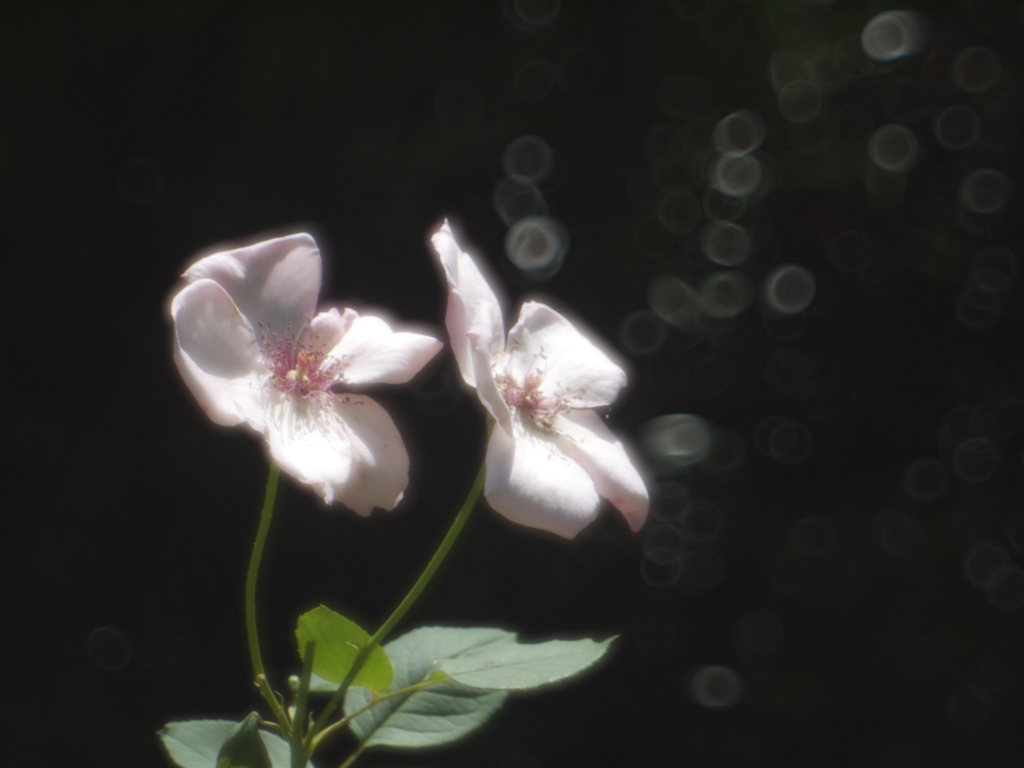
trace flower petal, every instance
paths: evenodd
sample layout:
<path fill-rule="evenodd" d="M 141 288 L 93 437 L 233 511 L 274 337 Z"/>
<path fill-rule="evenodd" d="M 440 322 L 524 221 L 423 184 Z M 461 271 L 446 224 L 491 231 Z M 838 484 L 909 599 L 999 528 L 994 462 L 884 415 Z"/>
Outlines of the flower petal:
<path fill-rule="evenodd" d="M 193 264 L 183 276 L 191 282 L 203 278 L 214 280 L 222 286 L 254 327 L 260 322 L 269 325 L 275 333 L 284 334 L 290 323 L 296 333 L 314 314 L 321 281 L 321 257 L 315 242 L 309 234 L 299 233 L 265 241 L 246 247 L 212 254 Z"/>
<path fill-rule="evenodd" d="M 476 375 L 476 390 L 480 400 L 503 429 L 512 432 L 511 412 L 495 380 L 492 358 L 493 354 L 489 339 L 489 329 L 491 325 L 490 313 L 493 308 L 485 302 L 477 302 L 472 313 L 474 320 L 466 335 L 471 345 L 470 350 Z"/>
<path fill-rule="evenodd" d="M 608 499 L 623 515 L 632 531 L 638 531 L 645 522 L 649 507 L 649 496 L 645 483 L 622 444 L 597 414 L 589 410 L 569 411 L 560 416 L 556 423 L 556 428 L 560 433 L 559 442 L 566 454 L 574 459 L 588 473 L 600 495 Z"/>
<path fill-rule="evenodd" d="M 469 386 L 476 386 L 476 376 L 470 342 L 466 336 L 473 322 L 474 308 L 480 301 L 489 308 L 488 325 L 479 329 L 481 334 L 479 341 L 487 346 L 492 355 L 504 348 L 505 337 L 503 315 L 499 300 L 478 264 L 460 248 L 446 219 L 444 224 L 432 237 L 432 242 L 446 276 L 449 288 L 449 299 L 446 312 L 446 325 L 454 354 L 464 379 Z"/>
<path fill-rule="evenodd" d="M 484 493 L 491 506 L 502 515 L 516 523 L 545 530 L 571 539 L 597 516 L 600 501 L 592 480 L 580 465 L 568 458 L 552 440 L 533 433 L 517 434 L 514 438 L 497 424 L 490 438 L 486 459 L 487 472 Z"/>
<path fill-rule="evenodd" d="M 308 334 L 312 341 L 312 346 L 321 352 L 328 353 L 338 344 L 358 317 L 358 312 L 347 307 L 342 314 L 336 307 L 325 312 L 322 312 L 313 318 L 308 330 L 304 336 Z"/>
<path fill-rule="evenodd" d="M 334 348 L 330 351 L 330 355 L 342 365 L 341 380 L 350 385 L 377 383 L 401 384 L 410 380 L 443 346 L 441 342 L 431 336 L 408 332 L 396 332 L 381 318 L 370 316 L 357 316 Z"/>
<path fill-rule="evenodd" d="M 391 509 L 401 500 L 408 483 L 409 460 L 401 437 L 387 412 L 373 400 L 362 396 L 346 395 L 329 399 L 324 405 L 314 399 L 304 400 L 293 397 L 280 397 L 274 418 L 268 420 L 266 436 L 272 456 L 281 468 L 300 481 L 314 486 L 328 504 L 336 500 L 365 517 L 376 507 Z"/>
<path fill-rule="evenodd" d="M 226 426 L 236 425 L 244 421 L 261 431 L 263 427 L 263 407 L 260 393 L 259 378 L 265 367 L 252 327 L 223 288 L 213 280 L 201 279 L 182 289 L 174 298 L 171 305 L 171 314 L 175 325 L 174 359 L 183 378 L 202 408 L 214 422 Z"/>
<path fill-rule="evenodd" d="M 549 306 L 536 302 L 527 302 L 522 306 L 518 321 L 509 333 L 508 344 L 510 373 L 517 381 L 525 381 L 527 374 L 539 370 L 542 375 L 539 390 L 542 394 L 557 397 L 573 408 L 587 408 L 606 405 L 614 401 L 626 381 L 625 372 L 567 319 Z"/>

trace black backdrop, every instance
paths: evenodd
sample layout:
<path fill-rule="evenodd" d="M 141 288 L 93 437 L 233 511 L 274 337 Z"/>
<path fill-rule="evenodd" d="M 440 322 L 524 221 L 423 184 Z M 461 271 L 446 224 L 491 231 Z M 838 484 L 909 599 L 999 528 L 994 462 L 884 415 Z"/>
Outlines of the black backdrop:
<path fill-rule="evenodd" d="M 364 765 L 568 766 L 1021 765 L 1024 514 L 1020 482 L 1024 393 L 1020 264 L 1022 13 L 1020 2 L 906 3 L 922 42 L 914 55 L 874 63 L 861 51 L 860 32 L 886 6 L 867 2 L 493 2 L 247 4 L 5 4 L 0 13 L 0 165 L 4 334 L 4 719 L 8 765 L 165 765 L 153 732 L 168 719 L 243 716 L 252 706 L 239 595 L 267 467 L 261 445 L 242 429 L 218 429 L 204 418 L 171 365 L 167 299 L 190 255 L 211 245 L 299 227 L 314 232 L 327 261 L 323 299 L 385 306 L 401 320 L 442 326 L 444 293 L 426 236 L 448 215 L 515 297 L 541 294 L 571 309 L 630 359 L 632 384 L 609 413 L 612 426 L 641 446 L 674 413 L 699 416 L 671 457 L 649 452 L 655 507 L 645 533 L 632 537 L 612 510 L 570 544 L 513 527 L 481 508 L 440 577 L 405 624 L 503 625 L 533 637 L 622 634 L 614 658 L 593 677 L 550 694 L 514 700 L 489 726 L 459 746 L 423 755 L 367 753 Z M 361 520 L 285 482 L 261 584 L 268 664 L 279 676 L 294 669 L 293 618 L 321 600 L 372 627 L 401 595 L 460 502 L 482 456 L 483 418 L 444 354 L 411 387 L 376 390 L 400 424 L 415 464 L 407 501 L 392 513 Z M 570 239 L 562 269 L 542 281 L 521 273 L 503 253 L 512 212 L 496 201 L 506 147 L 522 135 L 540 136 L 555 158 L 538 198 Z M 715 192 L 714 125 L 739 109 L 764 120 L 760 186 L 735 211 Z M 761 285 L 779 264 L 801 265 L 817 289 L 806 311 L 779 318 L 758 293 L 743 312 L 695 313 L 688 293 L 727 273 L 718 302 Z M 750 236 L 750 256 L 733 268 L 706 258 L 713 221 L 732 220 Z M 886 124 L 907 128 L 916 147 L 903 169 L 871 155 L 871 135 Z M 956 148 L 936 125 L 957 104 L 978 116 L 979 134 Z M 981 204 L 964 198 L 963 180 L 979 168 L 994 171 Z M 708 457 L 688 456 L 694 434 L 712 436 Z M 705 667 L 725 667 L 707 691 Z M 967 71 L 961 52 L 983 48 Z"/>

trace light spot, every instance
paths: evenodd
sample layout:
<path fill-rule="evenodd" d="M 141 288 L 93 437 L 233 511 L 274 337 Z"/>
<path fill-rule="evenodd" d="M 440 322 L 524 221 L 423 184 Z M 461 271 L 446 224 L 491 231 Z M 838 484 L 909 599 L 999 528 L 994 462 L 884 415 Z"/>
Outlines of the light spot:
<path fill-rule="evenodd" d="M 726 221 L 731 222 L 736 220 L 744 214 L 747 208 L 747 202 L 745 198 L 725 194 L 713 187 L 706 188 L 702 197 L 702 207 L 705 214 L 711 221 Z"/>
<path fill-rule="evenodd" d="M 916 136 L 906 127 L 898 125 L 884 125 L 873 132 L 868 143 L 868 153 L 873 163 L 884 170 L 892 172 L 904 172 L 910 169 L 918 158 L 919 146 Z"/>
<path fill-rule="evenodd" d="M 1024 606 L 1024 570 L 1014 565 L 1008 565 L 997 570 L 989 579 L 986 590 L 990 604 L 998 610 L 1006 611 L 1017 610 Z"/>
<path fill-rule="evenodd" d="M 689 329 L 693 324 L 698 310 L 695 290 L 688 283 L 677 277 L 670 275 L 661 275 L 653 280 L 648 291 L 648 306 L 661 321 L 679 330 Z"/>
<path fill-rule="evenodd" d="M 671 457 L 683 465 L 698 463 L 705 457 L 711 445 L 711 432 L 707 423 L 700 417 L 689 414 L 671 414 L 658 417 L 647 422 L 641 430 L 641 445 L 647 454 L 653 458 Z"/>
<path fill-rule="evenodd" d="M 794 123 L 804 123 L 816 118 L 822 106 L 822 98 L 820 92 L 814 84 L 805 80 L 796 80 L 783 87 L 778 94 L 777 103 L 780 114 L 786 119 Z"/>
<path fill-rule="evenodd" d="M 906 512 L 886 510 L 877 514 L 872 522 L 872 535 L 877 546 L 892 557 L 901 558 L 909 557 L 919 549 L 925 536 L 921 525 L 916 518 Z"/>
<path fill-rule="evenodd" d="M 542 216 L 548 214 L 548 204 L 542 193 L 532 184 L 517 181 L 510 179 L 504 179 L 496 187 L 492 200 L 495 209 L 506 225 L 510 225 L 522 219 L 532 216 Z"/>
<path fill-rule="evenodd" d="M 972 544 L 965 552 L 962 561 L 962 566 L 964 574 L 969 583 L 980 589 L 985 589 L 995 574 L 1009 566 L 1011 563 L 1009 555 L 1003 547 L 992 542 L 983 541 Z"/>
<path fill-rule="evenodd" d="M 783 48 L 773 52 L 769 61 L 769 72 L 774 86 L 777 92 L 791 82 L 798 80 L 811 80 L 814 76 L 814 69 L 810 62 L 804 54 L 793 49 Z"/>
<path fill-rule="evenodd" d="M 90 632 L 86 640 L 86 654 L 90 661 L 99 668 L 105 671 L 114 671 L 125 667 L 129 662 L 131 655 L 131 645 L 126 635 L 120 630 L 113 627 L 105 626 L 97 628 Z"/>
<path fill-rule="evenodd" d="M 777 312 L 789 315 L 804 311 L 813 301 L 816 291 L 816 284 L 813 275 L 803 267 L 791 264 L 778 267 L 766 277 L 763 284 L 763 295 L 768 307 Z"/>
<path fill-rule="evenodd" d="M 996 323 L 999 318 L 1002 308 L 1002 304 L 996 293 L 986 288 L 975 285 L 968 285 L 963 288 L 956 300 L 954 308 L 957 319 L 963 327 L 973 330 L 982 330 L 990 327 Z"/>
<path fill-rule="evenodd" d="M 651 510 L 651 515 L 654 520 L 675 523 L 682 519 L 691 497 L 688 489 L 684 484 L 675 480 L 660 480 L 652 487 Z"/>
<path fill-rule="evenodd" d="M 509 260 L 529 277 L 541 280 L 550 278 L 561 268 L 569 247 L 569 236 L 567 230 L 555 219 L 545 216 L 529 216 L 515 222 L 509 229 L 505 238 L 505 250 Z"/>
<path fill-rule="evenodd" d="M 683 566 L 681 554 L 669 548 L 646 549 L 640 564 L 640 573 L 641 577 L 647 585 L 656 588 L 667 588 L 677 583 L 682 575 Z"/>
<path fill-rule="evenodd" d="M 703 544 L 715 540 L 719 535 L 724 525 L 724 515 L 720 507 L 709 500 L 699 499 L 689 502 L 683 510 L 681 524 L 682 532 L 690 541 Z"/>
<path fill-rule="evenodd" d="M 540 30 L 550 25 L 557 19 L 560 9 L 560 0 L 504 0 L 503 9 L 505 18 L 512 26 L 527 32 L 532 32 Z"/>
<path fill-rule="evenodd" d="M 657 206 L 657 217 L 666 230 L 675 234 L 680 234 L 690 231 L 701 218 L 701 204 L 689 190 L 681 189 L 670 192 L 662 197 Z"/>
<path fill-rule="evenodd" d="M 524 135 L 514 140 L 507 145 L 502 156 L 502 161 L 505 172 L 512 179 L 519 182 L 536 183 L 545 179 L 550 172 L 554 162 L 554 154 L 551 148 L 545 140 L 537 136 L 531 135 Z"/>
<path fill-rule="evenodd" d="M 763 141 L 765 132 L 765 124 L 763 119 L 756 113 L 751 110 L 743 109 L 732 113 L 722 118 L 715 126 L 712 133 L 712 142 L 718 152 L 735 152 L 741 154 L 747 154 L 757 149 Z"/>
<path fill-rule="evenodd" d="M 995 53 L 990 48 L 979 46 L 973 46 L 962 51 L 953 62 L 952 73 L 954 81 L 959 88 L 969 93 L 979 93 L 989 90 L 998 80 L 1002 72 L 1002 68 Z"/>
<path fill-rule="evenodd" d="M 864 28 L 861 35 L 861 44 L 866 54 L 875 61 L 884 62 L 915 54 L 922 48 L 926 37 L 923 19 L 915 13 L 900 11 L 887 11 L 874 16 Z"/>
<path fill-rule="evenodd" d="M 944 464 L 936 458 L 924 457 L 911 462 L 904 471 L 903 478 L 903 487 L 908 496 L 917 501 L 932 501 L 942 496 L 948 487 L 948 474 Z"/>
<path fill-rule="evenodd" d="M 688 687 L 691 698 L 698 704 L 709 709 L 719 710 L 731 708 L 737 704 L 744 694 L 744 687 L 742 679 L 738 673 L 730 667 L 709 665 L 697 669 L 691 676 Z"/>
<path fill-rule="evenodd" d="M 978 252 L 972 261 L 970 272 L 970 277 L 973 284 L 978 287 L 998 295 L 1007 293 L 1017 282 L 1020 272 L 1020 266 L 1017 257 L 1007 248 L 1000 246 L 990 246 Z"/>
<path fill-rule="evenodd" d="M 632 241 L 634 246 L 638 251 L 651 258 L 660 258 L 669 253 L 672 248 L 674 240 L 673 235 L 665 229 L 661 222 L 655 216 L 646 216 L 637 223 L 632 232 Z"/>
<path fill-rule="evenodd" d="M 813 558 L 823 557 L 832 551 L 837 535 L 835 523 L 830 519 L 817 515 L 806 515 L 795 522 L 790 531 L 790 543 L 794 551 L 800 555 Z"/>
<path fill-rule="evenodd" d="M 713 188 L 724 194 L 736 197 L 745 197 L 754 193 L 759 189 L 762 179 L 762 169 L 760 163 L 752 156 L 733 152 L 720 154 L 712 160 L 709 169 L 709 182 Z"/>
<path fill-rule="evenodd" d="M 746 260 L 750 250 L 750 237 L 745 227 L 729 222 L 716 221 L 704 229 L 701 240 L 702 251 L 707 259 L 721 266 L 736 266 Z"/>
<path fill-rule="evenodd" d="M 937 141 L 944 147 L 951 150 L 959 150 L 970 146 L 978 140 L 981 132 L 981 121 L 974 109 L 964 105 L 950 105 L 936 119 L 934 125 L 934 131 Z"/>
<path fill-rule="evenodd" d="M 792 465 L 801 463 L 810 455 L 813 445 L 813 440 L 810 432 L 806 426 L 799 422 L 785 419 L 772 422 L 767 437 L 767 450 L 770 457 L 783 464 Z"/>
<path fill-rule="evenodd" d="M 553 64 L 543 59 L 538 59 L 525 63 L 516 73 L 513 80 L 513 89 L 521 100 L 528 103 L 536 103 L 541 101 L 550 94 L 554 87 L 557 76 L 557 71 Z"/>
<path fill-rule="evenodd" d="M 666 334 L 664 325 L 654 314 L 647 310 L 637 310 L 626 315 L 620 323 L 618 331 L 618 338 L 624 349 L 630 354 L 640 356 L 650 355 L 660 349 L 665 340 Z"/>
<path fill-rule="evenodd" d="M 754 291 L 749 279 L 745 274 L 737 271 L 721 271 L 709 274 L 703 279 L 698 287 L 698 306 L 702 313 L 712 318 L 723 319 L 735 317 L 748 309 L 752 304 L 754 297 Z"/>
<path fill-rule="evenodd" d="M 959 188 L 959 200 L 962 206 L 972 212 L 982 214 L 995 214 L 1003 210 L 1009 196 L 1011 187 L 1009 179 L 1001 172 L 988 168 L 982 168 L 972 172 L 965 177 Z"/>
<path fill-rule="evenodd" d="M 645 529 L 642 542 L 644 550 L 667 549 L 681 554 L 686 548 L 686 542 L 682 532 L 675 525 L 660 524 L 649 526 Z"/>
<path fill-rule="evenodd" d="M 979 436 L 974 436 L 964 440 L 957 445 L 950 460 L 951 466 L 958 477 L 969 482 L 982 482 L 991 478 L 996 472 L 1000 463 L 1000 454 L 998 449 L 992 441 L 987 438 Z"/>

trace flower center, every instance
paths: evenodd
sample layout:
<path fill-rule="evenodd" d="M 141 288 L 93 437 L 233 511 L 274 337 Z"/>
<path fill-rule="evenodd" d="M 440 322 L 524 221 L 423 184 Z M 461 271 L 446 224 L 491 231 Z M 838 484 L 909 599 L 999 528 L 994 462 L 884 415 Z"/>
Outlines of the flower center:
<path fill-rule="evenodd" d="M 320 349 L 294 333 L 289 328 L 285 336 L 264 332 L 262 347 L 264 357 L 272 376 L 273 385 L 280 391 L 287 394 L 294 394 L 304 399 L 318 398 L 330 393 L 330 388 L 338 381 L 337 366 L 334 360 L 326 356 Z"/>
<path fill-rule="evenodd" d="M 507 373 L 496 375 L 496 382 L 506 402 L 513 411 L 531 421 L 534 425 L 547 430 L 553 429 L 554 417 L 568 409 L 561 399 L 555 395 L 543 394 L 540 390 L 543 378 L 542 373 L 533 368 L 520 383 Z"/>

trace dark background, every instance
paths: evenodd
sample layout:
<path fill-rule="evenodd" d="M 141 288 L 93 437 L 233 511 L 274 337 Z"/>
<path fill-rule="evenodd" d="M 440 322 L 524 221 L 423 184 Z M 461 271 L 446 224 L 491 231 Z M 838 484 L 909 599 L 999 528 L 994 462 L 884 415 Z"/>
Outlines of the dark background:
<path fill-rule="evenodd" d="M 1021 487 L 1024 402 L 1021 283 L 1022 3 L 999 0 L 901 4 L 920 12 L 921 50 L 885 64 L 866 59 L 858 41 L 878 2 L 500 1 L 486 2 L 237 4 L 4 4 L 0 12 L 0 305 L 4 318 L 3 707 L 6 765 L 165 766 L 154 731 L 171 719 L 242 716 L 253 707 L 239 596 L 267 469 L 261 444 L 243 429 L 220 429 L 205 419 L 171 365 L 167 301 L 191 255 L 216 243 L 250 241 L 266 231 L 311 230 L 325 255 L 324 300 L 386 306 L 398 319 L 442 327 L 444 290 L 426 239 L 445 215 L 501 278 L 511 298 L 540 294 L 573 311 L 631 360 L 631 384 L 609 414 L 613 427 L 648 452 L 654 509 L 645 531 L 633 537 L 612 510 L 571 543 L 514 527 L 481 507 L 437 581 L 404 624 L 502 625 L 531 637 L 622 634 L 613 659 L 592 677 L 553 693 L 517 699 L 466 743 L 425 754 L 368 752 L 365 766 L 1024 766 L 1024 506 Z M 415 464 L 406 502 L 364 521 L 285 481 L 261 580 L 267 663 L 279 682 L 294 669 L 293 618 L 321 601 L 372 627 L 404 593 L 470 485 L 483 454 L 482 412 L 445 353 L 409 387 L 375 390 L 402 428 Z M 571 239 L 563 267 L 545 281 L 521 273 L 504 255 L 507 226 L 493 202 L 506 146 L 522 135 L 540 136 L 554 152 L 554 170 L 538 184 L 545 205 Z M 779 264 L 801 264 L 817 289 L 805 312 L 780 318 L 761 297 L 733 317 L 709 318 L 685 302 L 667 312 L 655 286 L 694 287 L 719 270 L 757 289 Z M 710 188 L 715 123 L 740 108 L 763 118 L 762 185 L 731 214 Z M 751 234 L 751 256 L 732 269 L 711 263 L 701 246 L 713 218 L 732 218 Z M 868 156 L 870 135 L 888 123 L 909 128 L 920 149 L 908 170 L 884 172 Z M 954 104 L 978 114 L 980 135 L 959 150 L 938 141 L 935 123 Z M 959 200 L 965 177 L 987 167 L 1009 182 L 986 213 Z M 821 105 L 796 121 L 779 90 L 793 77 L 814 83 Z M 1001 68 L 956 74 L 957 55 L 981 45 Z M 712 436 L 706 457 L 664 431 L 666 423 Z M 723 667 L 707 688 L 705 666 Z M 342 748 L 317 762 L 337 766 Z M 655 421 L 677 413 L 701 420 Z"/>

